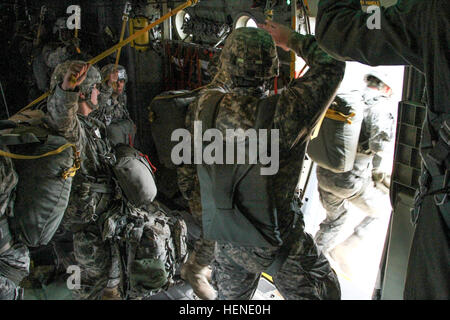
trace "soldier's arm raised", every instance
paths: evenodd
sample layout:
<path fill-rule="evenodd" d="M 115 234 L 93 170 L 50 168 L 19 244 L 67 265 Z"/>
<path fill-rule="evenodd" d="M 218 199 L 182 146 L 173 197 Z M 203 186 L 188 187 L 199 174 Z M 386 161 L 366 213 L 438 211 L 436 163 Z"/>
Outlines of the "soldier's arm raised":
<path fill-rule="evenodd" d="M 47 114 L 44 120 L 48 126 L 67 139 L 68 141 L 79 144 L 81 139 L 81 134 L 80 125 L 77 116 L 78 108 L 79 92 L 76 87 L 81 84 L 86 77 L 89 65 L 85 64 L 73 63 L 65 74 L 62 83 L 56 85 L 56 87 L 53 93 L 49 98 L 47 104 Z"/>
<path fill-rule="evenodd" d="M 315 32 L 319 43 L 328 53 L 340 60 L 355 60 L 368 65 L 400 65 L 411 64 L 423 71 L 423 64 L 421 56 L 421 43 L 417 40 L 423 30 L 419 30 L 418 26 L 423 25 L 425 8 L 433 5 L 433 1 L 413 0 L 399 0 L 396 5 L 368 13 L 362 11 L 360 0 L 320 0 L 318 7 Z"/>
<path fill-rule="evenodd" d="M 264 28 L 271 34 L 277 45 L 284 49 L 288 49 L 292 50 L 308 64 L 309 68 L 308 72 L 301 78 L 293 80 L 281 94 L 276 107 L 274 123 L 276 127 L 280 130 L 280 138 L 283 143 L 291 147 L 294 143 L 306 138 L 315 126 L 334 98 L 338 87 L 343 79 L 345 68 L 345 63 L 335 60 L 321 49 L 313 36 L 304 36 L 284 26 L 271 22 L 267 22 Z"/>

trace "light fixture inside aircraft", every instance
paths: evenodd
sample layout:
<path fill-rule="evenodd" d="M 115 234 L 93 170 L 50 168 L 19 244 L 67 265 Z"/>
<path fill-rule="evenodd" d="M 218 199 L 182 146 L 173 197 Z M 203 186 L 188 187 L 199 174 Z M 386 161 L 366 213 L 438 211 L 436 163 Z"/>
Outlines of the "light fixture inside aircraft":
<path fill-rule="evenodd" d="M 244 14 L 242 15 L 240 15 L 236 20 L 235 25 L 235 29 L 243 27 L 253 27 L 257 28 L 257 25 L 255 20 L 249 16 Z"/>
<path fill-rule="evenodd" d="M 179 39 L 183 40 L 189 36 L 191 35 L 186 33 L 183 30 L 183 26 L 185 22 L 185 21 L 190 19 L 190 15 L 184 10 L 180 10 L 175 16 L 175 28 Z"/>

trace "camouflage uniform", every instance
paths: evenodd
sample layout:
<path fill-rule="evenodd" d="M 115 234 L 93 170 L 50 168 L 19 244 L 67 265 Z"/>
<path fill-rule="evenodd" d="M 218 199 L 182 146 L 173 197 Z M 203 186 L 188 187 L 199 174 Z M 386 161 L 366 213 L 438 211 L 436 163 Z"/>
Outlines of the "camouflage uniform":
<path fill-rule="evenodd" d="M 13 213 L 14 189 L 18 181 L 18 176 L 14 169 L 13 163 L 10 158 L 0 157 L 0 245 L 0 300 L 8 300 L 21 299 L 22 293 L 19 284 L 24 277 L 28 275 L 30 261 L 28 248 L 23 244 L 15 240 L 13 235 L 9 238 L 9 231 L 8 217 L 12 217 Z M 1 150 L 7 151 L 4 145 Z"/>
<path fill-rule="evenodd" d="M 78 109 L 79 91 L 71 92 L 62 90 L 58 83 L 63 78 L 53 79 L 55 90 L 48 100 L 47 107 L 48 113 L 44 120 L 47 125 L 69 141 L 76 144 L 77 148 L 81 153 L 82 161 L 81 168 L 74 177 L 69 203 L 62 224 L 73 233 L 75 259 L 82 270 L 81 290 L 74 290 L 74 297 L 84 299 L 98 299 L 103 289 L 107 286 L 111 265 L 111 250 L 109 245 L 102 240 L 100 228 L 95 222 L 99 215 L 104 212 L 112 205 L 115 186 L 111 178 L 112 174 L 108 162 L 111 158 L 111 148 L 108 142 L 104 137 L 105 129 L 101 122 L 77 113 Z M 57 69 L 68 68 L 70 61 L 56 68 L 53 77 L 64 75 L 66 71 Z M 102 79 L 98 72 L 98 83 Z"/>
<path fill-rule="evenodd" d="M 164 213 L 155 205 L 148 205 L 144 208 L 136 208 L 123 197 L 119 186 L 113 179 L 112 167 L 116 162 L 108 139 L 104 137 L 106 130 L 104 123 L 89 116 L 77 115 L 79 92 L 63 91 L 60 86 L 55 84 L 56 88 L 47 105 L 48 113 L 45 119 L 47 125 L 72 142 L 76 144 L 82 158 L 81 168 L 74 177 L 69 203 L 62 224 L 74 234 L 73 238 L 75 259 L 82 273 L 80 290 L 74 290 L 75 298 L 92 299 L 106 298 L 104 289 L 121 291 L 122 297 L 137 299 L 156 292 L 173 283 L 169 280 L 175 274 L 176 262 L 182 262 L 185 256 L 186 228 L 183 221 L 163 217 Z M 70 64 L 64 64 L 55 71 L 56 75 L 65 73 L 62 69 L 67 68 Z M 111 297 L 118 299 L 118 294 Z M 169 229 L 169 225 L 177 226 Z M 158 225 L 153 227 L 155 220 Z M 174 247 L 178 249 L 176 255 Z"/>
<path fill-rule="evenodd" d="M 129 113 L 126 106 L 127 104 L 127 98 L 125 93 L 117 97 L 111 97 L 112 93 L 112 88 L 110 88 L 105 84 L 100 85 L 100 91 L 101 93 L 100 98 L 99 109 L 95 110 L 91 116 L 103 122 L 108 126 L 115 121 L 124 119 L 131 120 Z"/>
<path fill-rule="evenodd" d="M 294 218 L 290 207 L 297 183 L 302 164 L 299 160 L 311 132 L 331 102 L 343 77 L 345 64 L 332 59 L 320 49 L 313 36 L 303 36 L 293 31 L 289 37 L 288 46 L 306 61 L 311 68 L 303 78 L 293 80 L 287 88 L 277 97 L 273 127 L 280 130 L 280 161 L 279 170 L 271 182 L 278 214 L 278 222 L 282 238 L 286 239 L 287 231 L 292 224 Z M 317 250 L 311 237 L 304 232 L 302 223 L 297 223 L 297 230 L 299 235 L 291 249 L 288 257 L 278 273 L 274 277 L 275 285 L 287 299 L 340 299 L 340 290 L 336 275 L 323 255 Z M 256 289 L 260 275 L 273 261 L 279 249 L 271 249 L 256 247 L 243 247 L 228 243 L 216 243 L 216 261 L 213 268 L 213 279 L 217 285 L 220 299 L 250 299 Z M 216 119 L 216 123 L 225 123 L 238 114 L 239 118 L 248 120 L 248 128 L 252 127 L 258 101 L 266 95 L 263 89 L 252 86 L 239 86 L 236 78 L 229 76 L 234 85 L 220 102 Z M 249 43 L 260 40 L 273 47 L 269 59 L 277 55 L 272 38 L 264 30 L 253 28 L 241 28 L 236 30 L 228 37 L 224 50 L 228 44 L 235 55 L 240 56 L 236 52 L 250 51 L 253 47 Z M 203 107 L 203 103 L 218 91 L 205 89 L 191 107 L 196 119 Z M 224 51 L 221 52 L 221 72 L 229 73 L 230 66 L 225 65 Z M 274 61 L 267 68 L 278 68 Z M 261 59 L 257 52 L 254 60 Z M 269 73 L 276 74 L 274 70 L 265 70 Z M 245 74 L 245 70 L 233 70 L 239 72 Z"/>
<path fill-rule="evenodd" d="M 33 71 L 37 84 L 39 90 L 43 92 L 48 91 L 48 86 L 50 82 L 50 78 L 53 71 L 58 65 L 70 59 L 74 59 L 77 54 L 74 47 L 79 47 L 80 43 L 79 38 L 72 38 L 72 32 L 66 28 L 66 17 L 59 17 L 56 21 L 53 27 L 53 33 L 58 35 L 58 41 L 44 45 L 41 52 L 33 62 Z M 66 37 L 61 34 L 64 32 Z M 68 36 L 70 33 L 70 39 Z"/>
<path fill-rule="evenodd" d="M 112 130 L 119 130 L 110 124 L 124 123 L 128 136 L 121 139 L 118 137 L 119 133 L 108 135 L 110 142 L 114 145 L 118 143 L 133 144 L 136 129 L 135 125 L 130 116 L 127 107 L 127 97 L 124 87 L 124 92 L 118 96 L 113 93 L 113 88 L 108 86 L 106 82 L 102 82 L 100 87 L 99 104 L 99 108 L 93 111 L 89 116 L 92 117 L 103 122 L 108 127 Z M 101 72 L 103 79 L 108 79 L 109 75 L 113 70 L 115 64 L 109 64 L 102 68 Z M 119 76 L 119 80 L 125 80 L 125 84 L 127 82 L 127 78 L 125 68 L 119 65 L 117 70 L 124 72 L 124 79 Z"/>
<path fill-rule="evenodd" d="M 183 196 L 188 202 L 189 208 L 196 224 L 201 228 L 202 226 L 202 212 L 200 191 L 200 187 L 196 172 L 195 166 L 185 164 L 177 167 L 177 178 L 179 188 Z M 213 77 L 213 79 L 209 86 L 214 87 L 219 87 L 227 91 L 231 85 L 231 80 L 229 75 L 220 69 L 220 54 L 216 53 L 208 65 L 208 71 Z M 194 253 L 195 251 L 195 261 L 201 265 L 210 265 L 214 258 L 214 252 L 215 242 L 202 238 L 195 243 Z M 186 127 L 193 131 L 193 109 L 194 105 L 192 103 L 189 107 L 186 119 Z"/>
<path fill-rule="evenodd" d="M 377 204 L 382 201 L 383 193 L 375 187 L 372 178 L 372 164 L 374 156 L 382 152 L 393 137 L 394 123 L 393 115 L 388 111 L 388 96 L 377 90 L 368 88 L 361 92 L 363 105 L 354 107 L 364 113 L 356 158 L 352 170 L 342 173 L 336 173 L 321 167 L 317 165 L 317 172 L 318 186 L 321 202 L 326 211 L 326 219 L 320 224 L 320 229 L 316 235 L 315 240 L 319 248 L 326 252 L 337 246 L 338 236 L 346 221 L 349 201 L 368 215 L 355 229 L 355 234 L 359 237 L 364 237 L 374 220 L 379 218 L 382 213 L 378 208 Z"/>
<path fill-rule="evenodd" d="M 194 219 L 195 224 L 201 228 L 202 226 L 202 212 L 200 191 L 200 187 L 196 173 L 196 170 L 194 166 L 187 165 L 183 165 L 177 168 L 177 172 L 178 184 L 183 196 L 188 202 L 190 212 Z M 196 263 L 203 265 L 210 265 L 214 258 L 214 252 L 215 242 L 203 238 L 203 236 L 196 241 L 194 249 Z"/>

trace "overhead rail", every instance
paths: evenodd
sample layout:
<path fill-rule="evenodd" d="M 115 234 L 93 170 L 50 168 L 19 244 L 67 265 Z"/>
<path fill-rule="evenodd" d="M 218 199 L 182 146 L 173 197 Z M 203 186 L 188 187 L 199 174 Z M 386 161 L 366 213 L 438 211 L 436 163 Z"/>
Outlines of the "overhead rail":
<path fill-rule="evenodd" d="M 146 27 L 131 35 L 127 38 L 105 51 L 88 61 L 88 64 L 95 64 L 107 57 L 131 42 L 142 35 L 168 19 L 175 15 L 180 11 L 185 9 L 185 8 L 193 6 L 200 2 L 200 0 L 189 0 L 184 3 L 169 12 L 158 19 L 154 22 L 150 24 Z M 51 91 L 48 91 L 30 103 L 19 111 L 18 113 L 22 112 L 28 109 L 47 98 L 50 95 Z"/>

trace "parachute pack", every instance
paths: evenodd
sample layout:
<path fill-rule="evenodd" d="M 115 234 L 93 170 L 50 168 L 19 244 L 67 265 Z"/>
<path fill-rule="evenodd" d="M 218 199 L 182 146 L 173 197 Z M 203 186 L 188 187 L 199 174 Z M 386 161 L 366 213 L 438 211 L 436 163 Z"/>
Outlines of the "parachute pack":
<path fill-rule="evenodd" d="M 178 90 L 180 91 L 168 91 L 162 93 L 153 99 L 149 107 L 149 118 L 151 125 L 152 136 L 156 146 L 159 160 L 165 167 L 172 169 L 176 167 L 171 160 L 171 154 L 173 147 L 179 142 L 175 141 L 171 141 L 171 135 L 176 129 L 185 128 L 186 116 L 189 104 L 193 102 L 198 95 L 198 91 Z"/>
<path fill-rule="evenodd" d="M 130 201 L 134 206 L 139 207 L 152 203 L 155 198 L 157 193 L 157 189 L 151 163 L 146 156 L 127 144 L 117 144 L 114 148 L 117 161 L 113 167 L 114 173 L 128 201 Z"/>
<path fill-rule="evenodd" d="M 68 203 L 73 177 L 80 166 L 80 156 L 75 146 L 62 137 L 54 133 L 39 122 L 44 114 L 35 110 L 18 116 L 9 122 L 11 127 L 0 134 L 0 145 L 8 146 L 9 150 L 0 150 L 0 156 L 12 159 L 19 178 L 16 188 L 15 196 L 14 214 L 11 227 L 27 246 L 34 247 L 47 244 L 51 239 L 59 226 Z M 30 121 L 23 121 L 29 117 Z"/>
<path fill-rule="evenodd" d="M 346 172 L 352 170 L 356 156 L 359 138 L 363 117 L 363 109 L 355 109 L 361 102 L 356 95 L 354 96 L 347 95 L 343 96 L 337 96 L 327 112 L 316 138 L 310 140 L 307 151 L 310 158 L 320 166 L 333 172 L 338 173 Z"/>
<path fill-rule="evenodd" d="M 278 227 L 278 219 L 275 201 L 272 195 L 272 176 L 266 175 L 261 175 L 260 171 L 263 165 L 256 163 L 239 164 L 235 159 L 234 164 L 213 164 L 209 165 L 203 164 L 196 166 L 201 190 L 203 229 L 204 237 L 208 239 L 233 243 L 242 246 L 274 247 L 282 244 Z M 255 123 L 253 129 L 270 129 L 273 121 L 277 96 L 272 96 L 259 102 Z M 214 127 L 216 113 L 219 104 L 224 95 L 218 91 L 217 95 L 211 95 L 211 99 L 204 101 L 204 109 L 200 112 L 199 117 L 203 124 L 203 132 Z M 243 143 L 247 154 L 249 154 L 249 138 L 237 143 Z M 237 123 L 241 120 L 238 116 L 228 123 Z M 225 144 L 223 151 L 228 150 Z"/>

